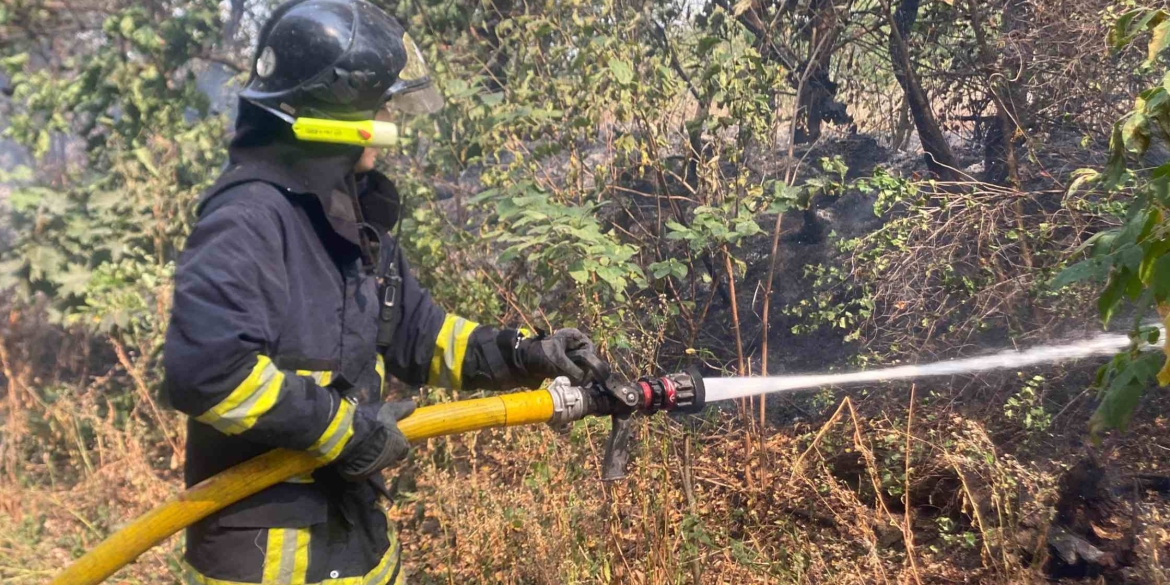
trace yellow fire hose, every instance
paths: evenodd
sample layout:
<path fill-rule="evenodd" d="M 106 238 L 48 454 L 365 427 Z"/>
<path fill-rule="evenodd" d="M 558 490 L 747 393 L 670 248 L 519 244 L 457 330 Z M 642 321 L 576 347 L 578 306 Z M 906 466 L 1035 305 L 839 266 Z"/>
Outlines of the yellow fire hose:
<path fill-rule="evenodd" d="M 49 585 L 96 585 L 152 547 L 182 529 L 233 503 L 292 477 L 309 472 L 321 464 L 306 453 L 277 449 L 233 467 L 192 487 L 150 511 L 108 538 L 76 561 L 57 576 Z M 397 424 L 408 440 L 415 441 L 489 428 L 549 422 L 554 416 L 554 398 L 548 390 L 538 390 L 418 408 L 412 415 Z"/>

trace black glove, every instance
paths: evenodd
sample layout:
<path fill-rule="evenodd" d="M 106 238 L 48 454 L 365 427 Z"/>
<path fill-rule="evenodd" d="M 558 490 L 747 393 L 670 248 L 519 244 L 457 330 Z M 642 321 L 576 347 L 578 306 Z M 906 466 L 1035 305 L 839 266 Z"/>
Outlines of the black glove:
<path fill-rule="evenodd" d="M 521 382 L 530 387 L 537 387 L 544 379 L 566 376 L 576 385 L 592 381 L 604 381 L 609 377 L 610 367 L 597 356 L 593 343 L 585 334 L 574 328 L 565 328 L 547 336 L 542 334 L 535 337 L 521 339 L 516 348 L 517 359 L 528 375 Z"/>
<path fill-rule="evenodd" d="M 383 469 L 405 458 L 409 451 L 410 445 L 406 438 L 398 429 L 397 422 L 415 411 L 415 403 L 409 399 L 380 405 L 365 405 L 359 408 L 377 408 L 375 429 L 360 443 L 349 448 L 337 462 L 336 467 L 339 475 L 344 479 L 352 482 L 361 481 L 377 473 Z"/>

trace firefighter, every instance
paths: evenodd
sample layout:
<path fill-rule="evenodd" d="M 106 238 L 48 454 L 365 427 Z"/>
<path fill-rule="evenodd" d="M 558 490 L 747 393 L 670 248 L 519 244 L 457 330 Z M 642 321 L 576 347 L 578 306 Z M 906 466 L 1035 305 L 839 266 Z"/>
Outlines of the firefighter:
<path fill-rule="evenodd" d="M 166 391 L 172 404 L 189 416 L 185 476 L 189 486 L 274 448 L 308 451 L 327 465 L 313 473 L 271 487 L 191 526 L 186 532 L 185 572 L 187 583 L 208 585 L 341 583 L 368 585 L 403 582 L 399 546 L 378 500 L 387 493 L 380 471 L 405 457 L 409 446 L 395 424 L 415 409 L 411 401 L 383 402 L 388 374 L 408 384 L 479 389 L 538 387 L 545 378 L 565 375 L 579 383 L 609 375 L 588 337 L 575 329 L 562 329 L 550 335 L 484 326 L 445 312 L 415 280 L 397 245 L 400 200 L 391 180 L 373 169 L 376 153 L 361 146 L 298 141 L 291 125 L 298 118 L 358 121 L 432 112 L 443 104 L 418 49 L 398 21 L 363 0 L 296 0 L 278 7 L 262 27 L 249 81 L 240 95 L 236 131 L 229 147 L 229 166 L 198 203 L 199 217 L 177 266 L 172 317 L 164 350 Z"/>

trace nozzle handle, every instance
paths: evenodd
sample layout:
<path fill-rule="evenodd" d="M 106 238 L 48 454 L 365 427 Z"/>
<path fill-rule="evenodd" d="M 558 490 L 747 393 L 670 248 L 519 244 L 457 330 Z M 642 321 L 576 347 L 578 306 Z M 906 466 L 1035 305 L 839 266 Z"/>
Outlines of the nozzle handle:
<path fill-rule="evenodd" d="M 626 469 L 630 455 L 629 442 L 631 431 L 631 412 L 611 415 L 612 428 L 608 438 L 603 462 L 601 480 L 609 482 L 623 479 L 626 475 Z"/>

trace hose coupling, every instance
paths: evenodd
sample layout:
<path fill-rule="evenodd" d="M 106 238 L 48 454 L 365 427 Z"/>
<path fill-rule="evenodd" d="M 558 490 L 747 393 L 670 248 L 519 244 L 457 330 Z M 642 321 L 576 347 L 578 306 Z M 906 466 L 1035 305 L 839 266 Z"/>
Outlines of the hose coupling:
<path fill-rule="evenodd" d="M 553 404 L 553 415 L 548 424 L 555 428 L 563 428 L 573 421 L 579 420 L 590 414 L 590 402 L 587 397 L 585 389 L 573 385 L 567 377 L 557 377 L 551 381 L 547 389 L 552 398 Z"/>

